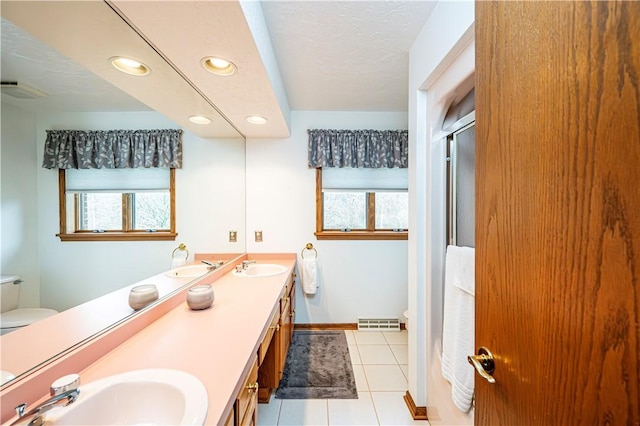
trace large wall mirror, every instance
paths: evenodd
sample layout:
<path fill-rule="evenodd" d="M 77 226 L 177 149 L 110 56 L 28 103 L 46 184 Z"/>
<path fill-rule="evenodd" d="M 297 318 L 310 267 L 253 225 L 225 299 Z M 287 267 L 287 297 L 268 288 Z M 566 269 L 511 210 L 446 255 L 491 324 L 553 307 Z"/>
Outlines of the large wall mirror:
<path fill-rule="evenodd" d="M 47 95 L 43 97 L 21 98 L 2 93 L 1 196 L 1 273 L 21 275 L 19 307 L 46 307 L 62 312 L 170 269 L 173 249 L 185 242 L 193 260 L 193 253 L 244 253 L 245 246 L 245 139 L 217 111 L 211 101 L 205 99 L 150 46 L 103 2 L 5 2 L 2 6 L 2 81 L 25 84 Z M 41 168 L 46 129 L 102 130 L 109 129 L 149 129 L 153 128 L 183 128 L 183 168 L 176 171 L 176 215 L 178 238 L 174 241 L 90 242 L 61 242 L 56 235 L 59 231 L 58 204 L 58 172 Z M 137 76 L 114 75 L 107 58 L 89 58 L 90 64 L 77 60 L 119 49 L 123 51 L 135 51 L 152 69 L 151 75 L 171 82 L 154 84 Z M 189 114 L 204 114 L 213 120 L 209 127 L 197 128 L 187 120 Z M 8 345 L 1 343 L 2 358 L 11 351 L 23 351 L 35 342 Z M 135 313 L 126 306 L 114 322 Z M 86 338 L 103 330 L 87 327 Z M 230 230 L 237 232 L 237 241 L 229 241 Z M 18 379 L 27 369 L 10 372 Z"/>

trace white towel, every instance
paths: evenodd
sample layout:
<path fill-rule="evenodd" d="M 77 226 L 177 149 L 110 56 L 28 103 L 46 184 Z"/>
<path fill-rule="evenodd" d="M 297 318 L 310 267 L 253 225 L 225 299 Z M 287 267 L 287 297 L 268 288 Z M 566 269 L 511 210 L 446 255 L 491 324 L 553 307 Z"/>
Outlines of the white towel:
<path fill-rule="evenodd" d="M 171 263 L 170 269 L 174 269 L 185 265 L 186 263 L 186 259 L 184 259 L 172 258 Z"/>
<path fill-rule="evenodd" d="M 475 369 L 467 362 L 467 356 L 474 354 L 475 308 L 475 252 L 474 248 L 464 247 L 448 246 L 446 255 L 445 268 L 445 285 L 443 335 L 442 376 L 452 384 L 452 398 L 455 406 L 463 412 L 469 411 L 472 403 L 474 391 L 474 379 Z"/>
<path fill-rule="evenodd" d="M 315 294 L 317 289 L 317 261 L 315 257 L 313 258 L 304 258 L 302 268 L 302 285 L 304 293 L 311 295 Z"/>

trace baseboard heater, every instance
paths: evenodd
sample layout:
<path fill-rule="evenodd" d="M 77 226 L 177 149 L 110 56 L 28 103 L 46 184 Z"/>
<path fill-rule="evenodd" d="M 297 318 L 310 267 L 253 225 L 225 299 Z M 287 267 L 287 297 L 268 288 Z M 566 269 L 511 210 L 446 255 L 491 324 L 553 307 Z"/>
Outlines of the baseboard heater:
<path fill-rule="evenodd" d="M 358 318 L 358 331 L 400 331 L 401 329 L 400 320 L 397 318 Z"/>

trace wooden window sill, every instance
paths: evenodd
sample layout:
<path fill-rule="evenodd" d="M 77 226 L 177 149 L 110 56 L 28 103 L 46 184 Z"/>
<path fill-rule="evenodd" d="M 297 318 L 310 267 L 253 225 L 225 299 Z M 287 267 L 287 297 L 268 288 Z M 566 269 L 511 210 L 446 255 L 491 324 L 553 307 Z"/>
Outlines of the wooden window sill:
<path fill-rule="evenodd" d="M 314 233 L 318 240 L 408 240 L 408 231 L 397 232 L 389 231 L 350 231 L 346 232 L 338 231 L 320 231 Z"/>
<path fill-rule="evenodd" d="M 171 241 L 175 240 L 178 234 L 169 232 L 106 232 L 102 233 L 82 232 L 83 233 L 61 234 L 56 235 L 64 242 L 69 241 L 73 241 L 77 242 L 82 241 Z"/>

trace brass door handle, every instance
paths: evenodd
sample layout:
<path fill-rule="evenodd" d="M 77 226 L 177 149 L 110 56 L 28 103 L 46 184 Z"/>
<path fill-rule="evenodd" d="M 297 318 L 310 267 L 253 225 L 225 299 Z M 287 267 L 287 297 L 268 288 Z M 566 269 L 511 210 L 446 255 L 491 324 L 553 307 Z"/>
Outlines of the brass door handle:
<path fill-rule="evenodd" d="M 468 356 L 467 358 L 469 363 L 473 365 L 477 372 L 485 379 L 490 383 L 493 384 L 496 382 L 494 377 L 491 375 L 495 370 L 495 366 L 493 354 L 485 347 L 479 347 L 477 355 Z"/>
<path fill-rule="evenodd" d="M 270 326 L 270 330 L 271 329 L 278 331 L 279 331 L 280 327 L 280 325 L 279 324 L 275 324 L 277 325 Z"/>
<path fill-rule="evenodd" d="M 259 386 L 258 382 L 254 382 L 256 383 L 246 385 L 246 389 L 247 389 L 249 393 L 256 392 L 257 392 Z"/>

